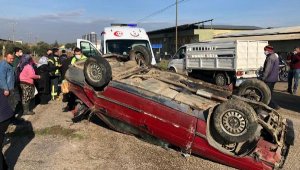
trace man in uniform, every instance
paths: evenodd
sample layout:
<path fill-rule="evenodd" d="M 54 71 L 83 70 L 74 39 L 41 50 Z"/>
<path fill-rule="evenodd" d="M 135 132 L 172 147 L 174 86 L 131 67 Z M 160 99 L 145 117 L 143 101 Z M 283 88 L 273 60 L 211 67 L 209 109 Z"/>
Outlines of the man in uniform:
<path fill-rule="evenodd" d="M 62 68 L 65 68 L 62 70 L 67 70 L 67 69 L 71 63 L 71 65 L 73 65 L 77 62 L 80 61 L 84 61 L 88 58 L 87 57 L 83 55 L 81 49 L 76 47 L 74 50 L 74 55 L 71 59 L 71 62 L 68 62 L 68 60 L 65 60 L 65 63 L 62 64 Z M 66 112 L 74 109 L 75 105 L 76 96 L 72 93 L 70 92 L 66 94 L 64 94 L 65 101 L 66 99 L 68 102 L 67 106 L 63 108 L 63 111 Z"/>
<path fill-rule="evenodd" d="M 74 50 L 74 55 L 71 61 L 71 63 L 72 65 L 77 62 L 80 61 L 86 60 L 88 58 L 82 54 L 82 50 L 81 49 L 76 47 Z"/>
<path fill-rule="evenodd" d="M 59 69 L 61 65 L 60 66 L 59 57 L 59 49 L 57 48 L 53 48 L 52 50 L 53 54 L 52 55 L 48 57 L 48 62 L 49 68 L 51 72 L 50 73 L 50 82 L 51 92 L 52 100 L 55 100 L 58 96 L 58 87 L 59 79 L 61 75 L 60 73 L 60 69 Z"/>

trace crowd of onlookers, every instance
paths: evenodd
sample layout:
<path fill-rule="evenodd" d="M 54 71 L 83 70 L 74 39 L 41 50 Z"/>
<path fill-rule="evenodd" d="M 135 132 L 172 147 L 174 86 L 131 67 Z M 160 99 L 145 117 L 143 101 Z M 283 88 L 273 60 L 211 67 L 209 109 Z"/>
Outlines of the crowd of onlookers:
<path fill-rule="evenodd" d="M 4 135 L 10 123 L 17 124 L 22 123 L 22 115 L 34 115 L 33 108 L 38 104 L 47 104 L 51 100 L 60 100 L 59 96 L 60 90 L 59 85 L 64 81 L 64 76 L 69 66 L 80 60 L 85 60 L 86 58 L 81 52 L 80 48 L 74 48 L 73 53 L 75 55 L 67 55 L 65 50 L 60 50 L 56 48 L 46 50 L 46 55 L 43 56 L 36 61 L 35 62 L 31 54 L 23 54 L 23 50 L 20 48 L 15 48 L 13 52 L 8 52 L 0 63 L 0 147 L 0 151 L 2 150 Z M 2 151 L 0 157 L 0 169 L 8 169 Z M 64 101 L 74 101 L 75 96 L 68 94 L 64 94 Z M 67 111 L 72 110 L 74 102 L 71 102 L 62 110 Z"/>

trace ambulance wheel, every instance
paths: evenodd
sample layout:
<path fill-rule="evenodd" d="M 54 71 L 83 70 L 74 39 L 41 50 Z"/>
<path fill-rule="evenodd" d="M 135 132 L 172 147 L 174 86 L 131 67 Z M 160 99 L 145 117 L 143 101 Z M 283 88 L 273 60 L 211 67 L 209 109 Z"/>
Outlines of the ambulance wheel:
<path fill-rule="evenodd" d="M 131 54 L 135 56 L 130 58 L 134 58 L 137 62 L 138 64 L 142 66 L 143 65 L 150 66 L 151 64 L 152 57 L 150 56 L 152 56 L 150 51 L 144 46 L 140 45 L 133 47 L 133 52 Z"/>

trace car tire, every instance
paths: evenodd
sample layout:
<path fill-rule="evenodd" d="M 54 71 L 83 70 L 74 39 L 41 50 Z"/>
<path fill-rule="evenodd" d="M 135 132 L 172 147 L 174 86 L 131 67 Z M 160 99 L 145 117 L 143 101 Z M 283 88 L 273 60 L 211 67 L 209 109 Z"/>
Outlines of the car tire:
<path fill-rule="evenodd" d="M 152 56 L 150 51 L 144 46 L 140 45 L 133 47 L 133 49 L 131 50 L 133 50 L 131 54 L 135 55 L 134 56 L 133 58 L 137 61 L 138 64 L 143 65 L 150 66 L 151 64 L 152 59 L 151 55 Z M 131 56 L 130 58 L 132 58 Z"/>
<path fill-rule="evenodd" d="M 237 91 L 236 95 L 250 99 L 258 102 L 262 102 L 267 105 L 270 103 L 271 97 L 271 92 L 269 88 L 263 81 L 256 79 L 250 79 L 252 80 L 247 80 L 241 83 L 241 84 L 237 90 Z"/>
<path fill-rule="evenodd" d="M 94 88 L 102 88 L 106 86 L 110 81 L 112 78 L 112 74 L 111 67 L 107 60 L 101 57 L 97 58 L 88 58 L 85 63 L 84 66 L 84 75 L 87 82 L 90 85 Z"/>
<path fill-rule="evenodd" d="M 217 73 L 214 77 L 214 81 L 216 85 L 221 86 L 223 86 L 227 85 L 227 78 L 225 74 L 223 73 Z"/>
<path fill-rule="evenodd" d="M 238 142 L 244 142 L 253 139 L 257 130 L 258 126 L 258 122 L 256 113 L 252 107 L 246 103 L 242 101 L 234 99 L 232 99 L 218 105 L 213 114 L 213 124 L 217 132 L 226 142 L 231 143 Z"/>

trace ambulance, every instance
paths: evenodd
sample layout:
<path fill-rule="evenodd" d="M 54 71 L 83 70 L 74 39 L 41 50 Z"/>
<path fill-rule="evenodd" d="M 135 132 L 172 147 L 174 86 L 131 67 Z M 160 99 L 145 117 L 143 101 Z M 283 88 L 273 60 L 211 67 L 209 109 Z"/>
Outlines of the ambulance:
<path fill-rule="evenodd" d="M 103 32 L 101 34 L 103 42 L 103 46 L 102 44 L 104 54 L 114 53 L 122 55 L 128 55 L 131 49 L 132 50 L 135 46 L 139 46 L 141 45 L 147 48 L 151 54 L 152 56 L 151 64 L 155 66 L 156 63 L 154 55 L 149 38 L 146 32 L 143 28 L 139 28 L 136 24 L 111 24 L 111 27 L 105 27 Z"/>

